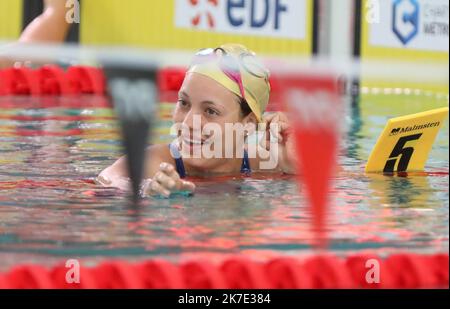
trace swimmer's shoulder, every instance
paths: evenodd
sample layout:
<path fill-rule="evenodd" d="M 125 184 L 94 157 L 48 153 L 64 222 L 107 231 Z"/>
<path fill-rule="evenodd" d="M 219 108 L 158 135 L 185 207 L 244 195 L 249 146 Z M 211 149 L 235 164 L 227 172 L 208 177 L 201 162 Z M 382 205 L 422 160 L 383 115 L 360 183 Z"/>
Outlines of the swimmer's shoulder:
<path fill-rule="evenodd" d="M 160 164 L 164 162 L 174 165 L 175 161 L 172 156 L 170 150 L 169 146 L 166 144 L 153 144 L 155 145 L 148 146 L 146 150 L 146 155 L 147 161 L 146 166 L 146 173 L 145 178 L 150 178 L 154 176 L 154 175 L 159 169 Z"/>

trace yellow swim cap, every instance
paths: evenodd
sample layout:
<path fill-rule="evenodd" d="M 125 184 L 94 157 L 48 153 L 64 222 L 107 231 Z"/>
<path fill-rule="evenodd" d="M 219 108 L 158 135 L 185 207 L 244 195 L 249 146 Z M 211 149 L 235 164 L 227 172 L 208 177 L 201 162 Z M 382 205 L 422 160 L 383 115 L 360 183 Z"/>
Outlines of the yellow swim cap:
<path fill-rule="evenodd" d="M 240 97 L 246 100 L 250 108 L 260 123 L 262 120 L 262 116 L 268 104 L 270 91 L 269 76 L 269 71 L 260 63 L 256 60 L 255 53 L 243 46 L 238 44 L 226 44 L 214 49 L 210 48 L 201 50 L 197 53 L 187 73 L 196 73 L 201 74 L 213 79 Z M 240 84 L 242 85 L 243 91 L 241 89 Z"/>

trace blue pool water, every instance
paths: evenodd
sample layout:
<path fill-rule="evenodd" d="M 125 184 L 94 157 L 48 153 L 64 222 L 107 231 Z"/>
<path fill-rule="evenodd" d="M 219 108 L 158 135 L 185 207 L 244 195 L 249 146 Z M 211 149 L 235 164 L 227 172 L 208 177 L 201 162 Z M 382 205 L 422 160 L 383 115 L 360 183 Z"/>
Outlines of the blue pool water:
<path fill-rule="evenodd" d="M 0 271 L 20 263 L 32 263 L 51 264 L 69 258 L 78 258 L 90 264 L 110 258 L 140 259 L 158 257 L 176 261 L 197 256 L 206 256 L 212 260 L 239 253 L 261 259 L 282 255 L 310 254 L 315 252 L 311 247 L 310 215 L 302 191 L 293 177 L 282 175 L 261 175 L 253 177 L 234 177 L 197 180 L 197 193 L 191 198 L 180 196 L 169 199 L 149 198 L 145 200 L 138 214 L 129 207 L 126 194 L 95 185 L 92 181 L 97 174 L 121 155 L 122 150 L 117 122 L 111 109 L 103 107 L 101 98 L 4 98 L 0 102 Z M 364 174 L 363 167 L 372 148 L 387 119 L 391 117 L 434 108 L 448 104 L 448 97 L 431 103 L 403 100 L 393 109 L 373 107 L 368 96 L 358 109 L 350 109 L 343 123 L 344 131 L 339 158 L 342 168 L 335 177 L 328 230 L 331 252 L 342 255 L 370 250 L 383 254 L 400 251 L 415 252 L 447 252 L 449 230 L 448 121 L 438 136 L 425 172 L 402 177 Z M 155 129 L 153 141 L 166 142 L 172 139 L 167 133 L 172 104 L 160 104 L 162 120 Z"/>

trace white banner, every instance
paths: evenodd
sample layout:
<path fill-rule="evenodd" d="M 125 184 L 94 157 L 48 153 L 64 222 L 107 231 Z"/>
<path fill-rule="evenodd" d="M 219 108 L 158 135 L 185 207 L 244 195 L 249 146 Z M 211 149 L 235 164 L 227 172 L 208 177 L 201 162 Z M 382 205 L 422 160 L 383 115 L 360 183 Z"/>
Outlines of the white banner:
<path fill-rule="evenodd" d="M 378 46 L 434 51 L 448 52 L 449 48 L 449 0 L 371 0 L 367 2 L 372 19 L 366 16 L 370 28 L 369 37 L 369 42 L 371 45 Z M 372 10 L 379 10 L 378 20 L 373 18 L 374 15 Z"/>
<path fill-rule="evenodd" d="M 306 35 L 306 24 L 307 20 L 306 5 L 306 0 L 176 0 L 175 13 L 175 26 L 182 28 L 195 29 L 223 33 L 297 39 L 304 39 Z"/>

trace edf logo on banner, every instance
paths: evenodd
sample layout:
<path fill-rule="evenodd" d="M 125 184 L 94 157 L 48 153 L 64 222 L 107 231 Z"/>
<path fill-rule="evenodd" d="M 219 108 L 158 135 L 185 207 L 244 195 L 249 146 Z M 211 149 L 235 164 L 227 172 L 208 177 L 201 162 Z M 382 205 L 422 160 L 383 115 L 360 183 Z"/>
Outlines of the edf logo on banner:
<path fill-rule="evenodd" d="M 272 28 L 277 31 L 280 27 L 281 14 L 287 12 L 287 6 L 281 2 L 283 0 L 275 0 L 271 1 L 267 0 L 262 1 L 258 0 L 248 0 L 250 1 L 241 0 L 237 1 L 227 0 L 227 14 L 228 20 L 232 26 L 237 27 L 241 26 L 247 23 L 250 28 L 260 28 L 267 27 Z M 241 14 L 239 10 L 250 12 L 247 16 Z M 259 3 L 259 12 L 257 12 L 258 8 L 258 1 Z"/>
<path fill-rule="evenodd" d="M 306 32 L 306 0 L 176 0 L 175 23 L 177 27 L 228 33 L 248 35 L 255 35 L 279 37 L 298 39 L 304 39 Z"/>
<path fill-rule="evenodd" d="M 417 0 L 395 0 L 393 3 L 393 14 L 392 27 L 393 31 L 403 44 L 406 45 L 418 34 L 419 28 L 419 5 Z"/>

